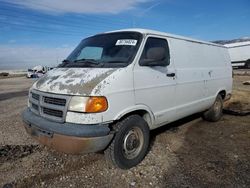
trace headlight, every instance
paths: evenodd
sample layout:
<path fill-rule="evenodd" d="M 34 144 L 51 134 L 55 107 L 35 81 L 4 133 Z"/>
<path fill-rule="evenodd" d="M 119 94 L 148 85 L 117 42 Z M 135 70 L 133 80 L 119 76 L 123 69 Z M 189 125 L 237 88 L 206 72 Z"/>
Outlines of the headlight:
<path fill-rule="evenodd" d="M 68 110 L 71 111 L 81 112 L 92 113 L 102 112 L 106 111 L 108 107 L 108 103 L 106 98 L 102 96 L 89 97 L 85 97 L 73 96 L 69 104 Z"/>

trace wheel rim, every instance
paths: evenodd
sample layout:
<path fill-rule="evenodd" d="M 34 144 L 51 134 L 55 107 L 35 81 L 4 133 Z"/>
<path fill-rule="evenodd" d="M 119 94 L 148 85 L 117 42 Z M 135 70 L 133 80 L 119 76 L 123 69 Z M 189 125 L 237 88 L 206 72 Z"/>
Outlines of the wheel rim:
<path fill-rule="evenodd" d="M 214 104 L 214 110 L 216 114 L 219 114 L 221 110 L 221 106 L 222 106 L 220 102 L 221 101 L 216 100 Z"/>
<path fill-rule="evenodd" d="M 142 148 L 144 141 L 143 133 L 141 129 L 137 127 L 133 127 L 132 129 L 128 131 L 124 138 L 123 147 L 123 153 L 124 157 L 128 159 L 132 159 L 138 156 L 142 149 Z"/>

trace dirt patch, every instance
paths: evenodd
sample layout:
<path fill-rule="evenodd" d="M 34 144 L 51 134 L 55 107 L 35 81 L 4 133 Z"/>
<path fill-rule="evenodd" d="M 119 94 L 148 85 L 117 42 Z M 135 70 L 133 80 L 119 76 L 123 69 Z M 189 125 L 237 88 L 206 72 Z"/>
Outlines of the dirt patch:
<path fill-rule="evenodd" d="M 28 96 L 28 90 L 24 90 L 24 91 L 13 92 L 5 93 L 0 93 L 0 101 L 10 99 L 16 97 Z"/>
<path fill-rule="evenodd" d="M 235 77 L 240 76 L 250 76 L 250 69 L 234 69 L 233 72 L 233 74 Z"/>
<path fill-rule="evenodd" d="M 186 132 L 183 144 L 179 149 L 173 151 L 177 158 L 177 165 L 176 165 L 165 173 L 164 178 L 162 183 L 166 186 L 171 185 L 171 187 L 250 187 L 250 156 L 249 152 L 250 148 L 249 142 L 250 136 L 250 125 L 248 120 L 241 117 L 234 117 L 225 115 L 223 119 L 216 123 L 200 123 L 195 125 L 189 126 L 188 131 Z"/>
<path fill-rule="evenodd" d="M 2 75 L 0 75 L 0 79 L 17 78 L 17 77 L 25 77 L 26 76 L 26 74 L 9 74 L 7 73 L 7 74 L 2 74 Z M 8 75 L 7 75 L 8 74 Z"/>
<path fill-rule="evenodd" d="M 14 160 L 25 157 L 38 150 L 38 145 L 5 145 L 0 147 L 0 164 L 5 162 L 7 161 Z"/>
<path fill-rule="evenodd" d="M 246 115 L 250 115 L 250 88 L 249 86 L 249 91 L 241 90 L 234 90 L 232 94 L 232 98 L 228 101 L 225 102 L 224 107 L 224 112 L 231 115 L 239 115 L 243 116 Z"/>
<path fill-rule="evenodd" d="M 245 116 L 250 115 L 250 112 L 249 103 L 243 103 L 239 101 L 235 101 L 230 103 L 229 103 L 226 108 L 224 108 L 223 112 L 230 115 L 234 115 Z"/>
<path fill-rule="evenodd" d="M 246 81 L 242 83 L 244 84 L 242 85 L 250 85 L 250 81 Z"/>

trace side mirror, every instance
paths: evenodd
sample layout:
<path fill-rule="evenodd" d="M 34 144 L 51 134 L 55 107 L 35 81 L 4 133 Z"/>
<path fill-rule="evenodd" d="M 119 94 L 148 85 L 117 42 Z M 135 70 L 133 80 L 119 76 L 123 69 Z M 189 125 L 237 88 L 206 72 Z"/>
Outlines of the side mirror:
<path fill-rule="evenodd" d="M 146 58 L 140 60 L 139 64 L 142 66 L 166 66 L 170 64 L 169 59 L 166 58 L 167 53 L 165 48 L 163 47 L 153 47 L 149 49 L 148 49 L 146 53 Z"/>

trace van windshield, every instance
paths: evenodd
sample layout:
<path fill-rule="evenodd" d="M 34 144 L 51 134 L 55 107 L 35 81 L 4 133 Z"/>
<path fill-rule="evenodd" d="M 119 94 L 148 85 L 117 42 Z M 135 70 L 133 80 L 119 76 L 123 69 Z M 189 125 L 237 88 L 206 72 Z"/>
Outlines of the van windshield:
<path fill-rule="evenodd" d="M 103 67 L 107 68 L 116 67 L 124 67 L 130 64 L 133 60 L 136 54 L 141 42 L 142 38 L 142 34 L 135 32 L 117 32 L 113 33 L 102 34 L 87 38 L 81 41 L 81 42 L 76 48 L 58 67 Z"/>

